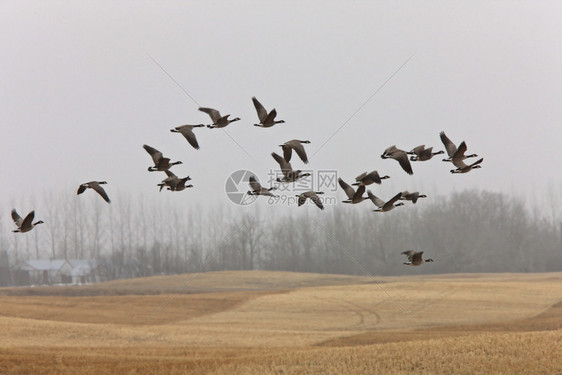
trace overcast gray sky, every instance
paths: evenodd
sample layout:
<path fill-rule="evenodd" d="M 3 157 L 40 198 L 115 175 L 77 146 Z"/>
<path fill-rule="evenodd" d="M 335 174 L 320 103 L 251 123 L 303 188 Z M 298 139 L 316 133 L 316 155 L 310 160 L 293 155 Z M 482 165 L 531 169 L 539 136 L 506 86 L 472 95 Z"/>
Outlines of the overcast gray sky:
<path fill-rule="evenodd" d="M 96 179 L 110 182 L 106 189 L 115 202 L 117 192 L 130 191 L 159 199 L 156 185 L 165 175 L 146 171 L 152 160 L 141 146 L 146 143 L 185 163 L 172 169 L 178 176 L 190 175 L 196 188 L 175 194 L 174 201 L 205 205 L 228 202 L 223 188 L 230 172 L 244 168 L 254 171 L 263 182 L 270 168 L 278 167 L 269 153 L 282 151 L 277 145 L 294 138 L 310 140 L 308 169 L 333 170 L 349 182 L 362 171 L 377 170 L 392 177 L 372 190 L 385 199 L 402 190 L 425 190 L 441 193 L 469 188 L 522 193 L 544 192 L 549 186 L 560 194 L 562 149 L 562 35 L 560 2 L 510 2 L 469 1 L 463 2 L 205 1 L 195 2 L 89 1 L 3 2 L 0 6 L 0 118 L 1 205 L 9 218 L 9 209 L 17 203 L 22 211 L 42 208 L 23 203 L 46 190 L 67 191 L 72 200 L 79 183 Z M 483 168 L 464 175 L 450 175 L 451 166 L 437 159 L 413 165 L 414 176 L 406 175 L 394 160 L 381 160 L 381 151 L 393 144 L 408 150 L 422 143 L 443 150 L 438 134 L 443 129 L 454 142 L 466 141 L 470 151 L 484 157 Z M 195 129 L 201 148 L 197 152 L 179 135 L 170 133 L 172 127 L 183 124 L 210 123 L 207 115 L 197 110 L 200 104 L 243 118 L 224 129 Z M 266 129 L 254 127 L 257 117 L 250 97 L 256 96 L 268 110 L 274 107 L 285 123 Z M 167 74 L 194 98 L 193 102 Z M 296 158 L 293 167 L 306 167 Z M 331 194 L 344 199 L 341 190 Z"/>

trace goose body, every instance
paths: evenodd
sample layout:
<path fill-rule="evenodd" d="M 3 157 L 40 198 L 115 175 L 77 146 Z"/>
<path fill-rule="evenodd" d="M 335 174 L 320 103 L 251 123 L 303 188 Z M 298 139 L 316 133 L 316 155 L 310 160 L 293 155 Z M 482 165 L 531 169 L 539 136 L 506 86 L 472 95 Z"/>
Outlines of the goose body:
<path fill-rule="evenodd" d="M 251 190 L 246 193 L 249 195 L 262 195 L 266 196 L 277 197 L 270 192 L 275 189 L 275 187 L 267 188 L 261 186 L 261 185 L 254 176 L 250 176 L 249 181 L 249 183 Z"/>
<path fill-rule="evenodd" d="M 200 107 L 199 110 L 208 114 L 213 122 L 213 123 L 206 126 L 209 128 L 221 128 L 225 127 L 231 123 L 241 119 L 237 117 L 232 119 L 228 119 L 229 115 L 222 116 L 218 110 L 211 108 Z"/>
<path fill-rule="evenodd" d="M 481 167 L 480 163 L 483 161 L 483 157 L 475 162 L 469 165 L 465 164 L 462 160 L 456 161 L 452 163 L 458 168 L 450 171 L 450 172 L 454 174 L 457 173 L 461 173 L 462 174 L 470 172 L 471 170 L 481 168 Z"/>
<path fill-rule="evenodd" d="M 467 145 L 463 140 L 458 147 L 446 136 L 444 132 L 440 132 L 440 137 L 449 157 L 447 159 L 443 159 L 443 161 L 450 162 L 454 163 L 460 161 L 473 157 L 477 157 L 477 154 L 464 155 L 467 150 Z"/>
<path fill-rule="evenodd" d="M 107 182 L 105 181 L 89 181 L 91 182 L 87 182 L 80 185 L 77 191 L 77 195 L 82 194 L 86 189 L 90 188 L 97 192 L 107 203 L 110 203 L 110 200 L 107 194 L 101 185 L 103 184 L 107 184 Z"/>
<path fill-rule="evenodd" d="M 274 120 L 277 115 L 276 109 L 272 109 L 268 114 L 267 110 L 263 106 L 256 98 L 257 97 L 252 97 L 253 104 L 257 112 L 258 117 L 260 121 L 258 124 L 254 124 L 254 126 L 262 127 L 264 128 L 271 127 L 276 124 L 286 122 L 283 120 Z"/>
<path fill-rule="evenodd" d="M 193 131 L 194 128 L 199 127 L 205 127 L 205 125 L 201 124 L 197 125 L 184 125 L 178 126 L 170 130 L 171 132 L 180 133 L 181 133 L 192 147 L 198 150 L 200 148 L 197 140 L 195 135 Z"/>
<path fill-rule="evenodd" d="M 17 213 L 16 209 L 12 209 L 11 214 L 13 220 L 17 227 L 13 232 L 25 233 L 31 231 L 36 225 L 44 223 L 42 220 L 36 221 L 38 222 L 32 223 L 35 215 L 34 211 L 31 211 L 24 219 Z"/>
<path fill-rule="evenodd" d="M 154 163 L 154 167 L 148 167 L 148 171 L 152 172 L 155 171 L 165 171 L 172 167 L 173 165 L 182 164 L 182 161 L 173 162 L 171 163 L 169 158 L 165 158 L 161 152 L 152 147 L 145 144 L 143 147 L 150 155 L 152 158 Z"/>
<path fill-rule="evenodd" d="M 406 154 L 408 154 L 413 155 L 409 157 L 411 161 L 426 161 L 432 159 L 434 155 L 442 154 L 445 152 L 441 150 L 436 152 L 433 152 L 433 147 L 425 148 L 425 145 L 421 145 L 416 147 Z"/>
<path fill-rule="evenodd" d="M 433 260 L 432 259 L 428 259 L 424 260 L 422 257 L 423 253 L 423 251 L 419 252 L 415 252 L 414 250 L 408 250 L 410 251 L 405 251 L 400 254 L 402 254 L 406 255 L 408 259 L 408 262 L 404 262 L 403 264 L 407 265 L 416 266 L 420 265 L 424 263 L 433 262 Z"/>
<path fill-rule="evenodd" d="M 278 162 L 281 171 L 284 177 L 282 178 L 276 178 L 277 182 L 295 182 L 300 179 L 304 177 L 310 176 L 310 173 L 304 173 L 300 170 L 293 170 L 291 164 L 283 157 L 282 157 L 274 152 L 270 155 Z"/>
<path fill-rule="evenodd" d="M 306 140 L 299 140 L 295 139 L 286 142 L 282 145 L 279 146 L 282 147 L 284 159 L 288 162 L 290 162 L 293 149 L 302 161 L 306 164 L 308 163 L 308 159 L 303 144 L 310 144 L 310 141 Z"/>
<path fill-rule="evenodd" d="M 340 186 L 344 191 L 348 198 L 347 200 L 342 201 L 342 203 L 346 203 L 357 204 L 369 198 L 362 195 L 364 194 L 366 188 L 365 185 L 359 185 L 356 190 L 342 179 L 338 177 L 338 182 Z"/>
<path fill-rule="evenodd" d="M 386 212 L 390 211 L 395 208 L 395 207 L 404 205 L 405 204 L 401 202 L 399 203 L 394 203 L 396 202 L 401 198 L 402 194 L 403 193 L 398 193 L 392 198 L 388 201 L 384 201 L 378 197 L 374 195 L 371 191 L 368 191 L 368 198 L 379 208 L 372 211 L 379 212 Z"/>
<path fill-rule="evenodd" d="M 160 192 L 165 186 L 169 186 L 167 190 L 174 191 L 181 191 L 187 188 L 192 188 L 194 185 L 186 185 L 187 180 L 188 181 L 192 179 L 188 176 L 184 178 L 179 178 L 172 172 L 166 169 L 165 173 L 169 176 L 156 186 L 160 186 Z"/>
<path fill-rule="evenodd" d="M 317 196 L 320 194 L 325 194 L 322 192 L 308 191 L 296 196 L 297 198 L 298 196 L 298 206 L 304 205 L 303 204 L 307 201 L 305 200 L 310 199 L 316 206 L 322 210 L 324 209 L 322 202 L 320 197 Z"/>
<path fill-rule="evenodd" d="M 415 204 L 419 198 L 426 198 L 428 197 L 424 194 L 420 194 L 419 192 L 413 192 L 411 193 L 407 191 L 403 191 L 405 192 L 402 192 L 401 200 L 407 200 L 412 201 L 413 204 Z"/>
<path fill-rule="evenodd" d="M 410 162 L 408 158 L 408 154 L 402 150 L 397 148 L 394 145 L 389 147 L 385 150 L 381 156 L 381 158 L 386 159 L 390 158 L 398 161 L 403 170 L 412 176 L 413 172 Z"/>
<path fill-rule="evenodd" d="M 369 185 L 373 183 L 380 184 L 381 184 L 383 179 L 386 179 L 391 178 L 387 175 L 381 177 L 378 172 L 376 170 L 369 173 L 365 172 L 355 178 L 356 182 L 356 183 L 351 184 L 355 186 L 360 185 Z"/>

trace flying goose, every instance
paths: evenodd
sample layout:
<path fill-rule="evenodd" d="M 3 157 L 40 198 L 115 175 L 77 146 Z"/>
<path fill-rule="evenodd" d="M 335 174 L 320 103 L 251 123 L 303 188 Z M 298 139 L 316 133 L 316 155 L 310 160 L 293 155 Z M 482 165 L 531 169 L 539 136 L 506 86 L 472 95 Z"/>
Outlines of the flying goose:
<path fill-rule="evenodd" d="M 405 204 L 401 202 L 395 204 L 395 202 L 399 200 L 401 198 L 402 194 L 401 192 L 397 194 L 392 198 L 388 201 L 386 202 L 376 196 L 370 191 L 368 191 L 368 197 L 375 205 L 379 207 L 379 208 L 372 211 L 379 212 L 387 212 L 391 210 L 395 207 L 404 205 Z"/>
<path fill-rule="evenodd" d="M 308 176 L 310 176 L 310 173 L 304 173 L 300 170 L 293 170 L 291 164 L 282 157 L 274 152 L 271 153 L 272 157 L 277 161 L 280 166 L 281 171 L 284 177 L 282 178 L 276 178 L 277 182 L 295 182 L 301 178 Z"/>
<path fill-rule="evenodd" d="M 267 188 L 261 186 L 261 185 L 254 176 L 250 176 L 249 179 L 249 184 L 252 190 L 248 191 L 247 194 L 250 195 L 262 195 L 266 196 L 277 197 L 271 193 L 271 190 L 277 189 L 275 187 Z"/>
<path fill-rule="evenodd" d="M 427 196 L 418 192 L 414 192 L 410 193 L 407 191 L 403 191 L 400 200 L 408 200 L 412 201 L 413 204 L 415 204 L 419 198 L 427 198 Z"/>
<path fill-rule="evenodd" d="M 193 128 L 200 127 L 205 127 L 205 125 L 201 124 L 197 125 L 184 125 L 178 126 L 173 129 L 169 130 L 172 132 L 179 133 L 181 133 L 189 143 L 193 147 L 198 150 L 200 148 L 197 141 L 196 137 L 193 131 Z"/>
<path fill-rule="evenodd" d="M 254 124 L 254 126 L 262 127 L 264 128 L 271 127 L 276 124 L 286 122 L 283 120 L 274 120 L 277 114 L 276 109 L 273 109 L 268 113 L 261 103 L 255 97 L 251 97 L 256 110 L 260 123 L 258 124 Z"/>
<path fill-rule="evenodd" d="M 105 181 L 89 181 L 91 182 L 87 182 L 80 185 L 77 191 L 77 195 L 81 194 L 88 188 L 90 188 L 97 192 L 107 203 L 110 203 L 110 200 L 107 194 L 104 189 L 99 185 L 103 184 L 107 184 L 107 182 Z"/>
<path fill-rule="evenodd" d="M 298 197 L 298 206 L 300 206 L 304 204 L 308 197 L 314 204 L 322 210 L 324 209 L 321 198 L 317 196 L 319 195 L 317 194 L 324 194 L 324 192 L 307 191 L 300 194 L 295 196 Z"/>
<path fill-rule="evenodd" d="M 391 178 L 387 175 L 381 177 L 378 172 L 376 170 L 369 173 L 365 172 L 355 178 L 355 180 L 358 182 L 351 184 L 355 186 L 360 185 L 369 185 L 373 183 L 381 184 L 383 179 L 386 179 Z"/>
<path fill-rule="evenodd" d="M 483 161 L 483 157 L 475 162 L 469 165 L 465 164 L 462 160 L 454 161 L 453 164 L 458 168 L 450 171 L 452 173 L 467 173 L 471 171 L 472 169 L 476 169 L 481 168 L 481 165 L 478 165 Z"/>
<path fill-rule="evenodd" d="M 381 156 L 381 158 L 386 159 L 391 158 L 398 161 L 403 170 L 407 172 L 408 174 L 412 175 L 413 171 L 409 160 L 406 152 L 402 150 L 397 148 L 394 145 L 389 147 L 385 150 Z"/>
<path fill-rule="evenodd" d="M 406 265 L 416 266 L 420 265 L 424 263 L 433 262 L 433 260 L 432 259 L 428 259 L 424 260 L 422 258 L 423 251 L 419 252 L 415 252 L 414 250 L 408 250 L 410 251 L 405 251 L 401 253 L 407 256 L 409 261 L 407 262 L 402 263 Z"/>
<path fill-rule="evenodd" d="M 465 155 L 467 148 L 467 144 L 463 141 L 458 147 L 447 137 L 443 131 L 440 133 L 440 137 L 444 145 L 446 150 L 449 157 L 446 159 L 442 160 L 448 162 L 460 161 L 472 157 L 477 157 L 476 154 Z"/>
<path fill-rule="evenodd" d="M 409 152 L 407 152 L 407 154 L 412 155 L 410 158 L 411 161 L 425 161 L 430 160 L 433 156 L 444 153 L 444 151 L 442 150 L 435 152 L 432 151 L 434 147 L 425 148 L 425 145 L 421 145 L 416 147 Z"/>
<path fill-rule="evenodd" d="M 282 145 L 279 145 L 283 150 L 284 159 L 288 162 L 290 162 L 292 154 L 292 150 L 294 150 L 302 161 L 306 164 L 308 163 L 308 159 L 303 144 L 310 144 L 310 141 L 306 140 L 299 140 L 295 139 L 286 142 Z"/>
<path fill-rule="evenodd" d="M 341 187 L 344 191 L 348 198 L 349 199 L 341 202 L 344 203 L 349 203 L 354 204 L 359 203 L 369 198 L 362 196 L 366 189 L 365 185 L 360 185 L 356 190 L 340 178 L 338 178 L 338 182 Z"/>
<path fill-rule="evenodd" d="M 23 220 L 20 216 L 15 209 L 12 209 L 11 214 L 12 218 L 18 229 L 12 231 L 15 232 L 24 233 L 32 230 L 36 225 L 44 223 L 44 222 L 40 220 L 32 224 L 35 214 L 32 210 Z"/>
<path fill-rule="evenodd" d="M 176 162 L 170 163 L 170 158 L 164 158 L 162 153 L 154 148 L 145 144 L 143 147 L 152 157 L 154 163 L 154 167 L 148 167 L 148 172 L 157 171 L 165 171 L 169 169 L 172 165 L 182 164 L 181 160 Z"/>
<path fill-rule="evenodd" d="M 225 127 L 231 123 L 241 119 L 237 117 L 233 119 L 228 119 L 230 115 L 221 116 L 219 111 L 215 109 L 210 108 L 200 107 L 199 110 L 208 114 L 213 122 L 211 125 L 207 125 L 208 128 L 221 128 Z"/>
<path fill-rule="evenodd" d="M 168 186 L 167 190 L 174 191 L 181 191 L 187 188 L 193 187 L 193 185 L 185 185 L 187 181 L 192 180 L 189 176 L 180 179 L 172 172 L 168 170 L 165 171 L 168 177 L 159 184 L 156 185 L 160 187 L 161 192 L 164 186 Z"/>

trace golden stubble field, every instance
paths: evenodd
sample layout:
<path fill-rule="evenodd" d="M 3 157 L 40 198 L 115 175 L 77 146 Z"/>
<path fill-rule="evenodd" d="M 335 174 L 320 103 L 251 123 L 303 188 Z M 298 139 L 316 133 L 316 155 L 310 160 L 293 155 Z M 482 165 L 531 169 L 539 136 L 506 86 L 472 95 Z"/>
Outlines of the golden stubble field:
<path fill-rule="evenodd" d="M 87 286 L 40 288 L 0 288 L 0 374 L 332 374 L 481 373 L 562 374 L 562 273 L 532 274 L 477 274 L 366 278 L 360 277 L 279 272 L 248 271 L 244 272 L 219 272 L 117 281 Z"/>

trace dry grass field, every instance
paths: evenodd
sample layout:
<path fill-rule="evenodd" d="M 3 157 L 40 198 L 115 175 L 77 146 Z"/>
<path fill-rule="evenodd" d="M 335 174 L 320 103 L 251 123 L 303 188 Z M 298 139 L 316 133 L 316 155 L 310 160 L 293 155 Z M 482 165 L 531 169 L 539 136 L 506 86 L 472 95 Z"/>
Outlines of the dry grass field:
<path fill-rule="evenodd" d="M 349 276 L 252 271 L 248 272 L 221 272 L 117 281 L 86 286 L 39 288 L 0 288 L 0 374 L 6 374 L 411 374 L 494 374 L 562 374 L 562 273 L 536 274 L 478 274 L 394 277 L 367 278 Z"/>

